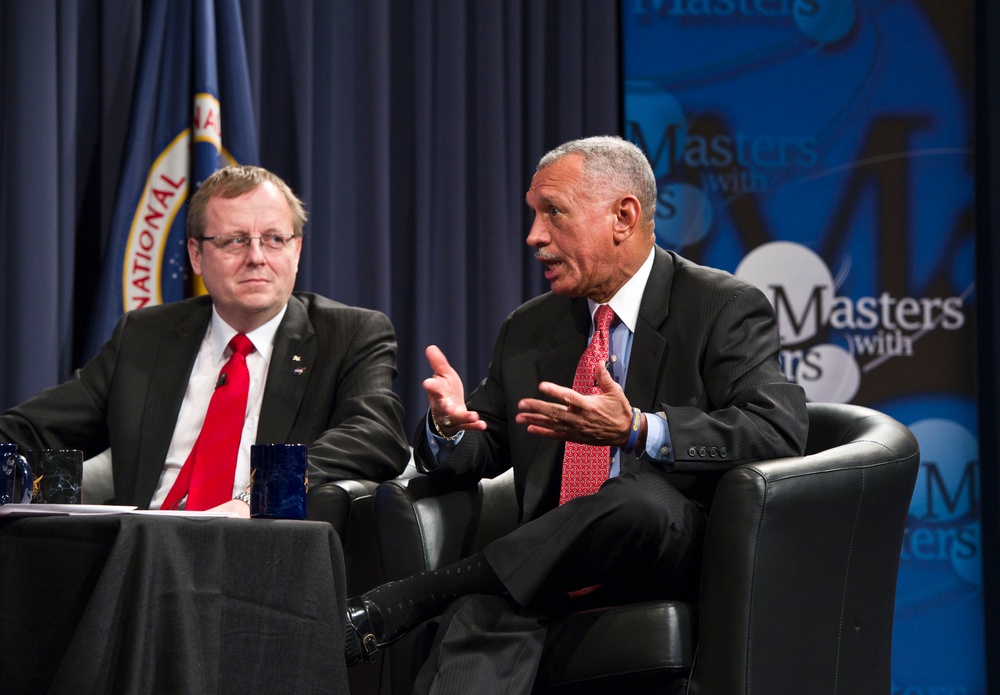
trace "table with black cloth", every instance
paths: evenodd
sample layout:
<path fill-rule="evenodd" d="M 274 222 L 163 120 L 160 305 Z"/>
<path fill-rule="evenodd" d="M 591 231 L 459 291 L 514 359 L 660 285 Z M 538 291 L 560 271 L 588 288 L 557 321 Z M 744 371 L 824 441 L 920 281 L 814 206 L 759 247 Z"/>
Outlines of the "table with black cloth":
<path fill-rule="evenodd" d="M 346 596 L 343 558 L 339 538 L 328 523 L 303 521 L 127 514 L 44 516 L 0 520 L 0 691 L 7 693 L 307 693 L 348 693 L 343 643 Z"/>

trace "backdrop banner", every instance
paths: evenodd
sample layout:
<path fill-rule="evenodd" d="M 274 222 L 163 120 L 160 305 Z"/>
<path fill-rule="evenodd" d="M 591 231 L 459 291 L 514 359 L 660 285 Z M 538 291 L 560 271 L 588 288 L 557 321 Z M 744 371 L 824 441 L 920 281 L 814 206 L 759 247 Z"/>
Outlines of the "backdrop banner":
<path fill-rule="evenodd" d="M 922 465 L 910 508 L 898 580 L 893 652 L 893 694 L 985 695 L 979 469 L 975 395 L 973 66 L 973 3 L 908 0 L 622 0 L 626 136 L 647 152 L 658 178 L 657 243 L 749 280 L 768 294 L 779 318 L 785 373 L 805 389 L 810 401 L 855 402 L 886 412 L 910 427 L 920 442 Z"/>
<path fill-rule="evenodd" d="M 87 357 L 93 356 L 109 337 L 116 322 L 128 310 L 184 298 L 198 291 L 187 274 L 186 200 L 202 181 L 224 163 L 258 163 L 257 144 L 242 21 L 237 0 L 150 0 L 144 20 L 141 54 L 125 156 L 99 292 L 87 345 Z"/>

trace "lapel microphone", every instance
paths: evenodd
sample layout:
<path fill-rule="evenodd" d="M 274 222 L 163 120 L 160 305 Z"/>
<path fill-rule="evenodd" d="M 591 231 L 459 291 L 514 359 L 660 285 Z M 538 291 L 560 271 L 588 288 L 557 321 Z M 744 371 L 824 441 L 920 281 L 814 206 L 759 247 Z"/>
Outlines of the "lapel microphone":
<path fill-rule="evenodd" d="M 215 387 L 216 388 L 226 385 L 227 377 L 225 372 L 222 372 L 220 375 Z"/>

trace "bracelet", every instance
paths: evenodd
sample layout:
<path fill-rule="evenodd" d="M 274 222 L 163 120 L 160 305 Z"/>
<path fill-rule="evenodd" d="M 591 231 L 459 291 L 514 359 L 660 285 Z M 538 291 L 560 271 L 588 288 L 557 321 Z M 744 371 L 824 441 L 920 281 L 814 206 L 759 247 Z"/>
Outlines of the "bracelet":
<path fill-rule="evenodd" d="M 251 493 L 245 490 L 236 495 L 233 499 L 242 501 L 248 505 L 250 505 L 251 501 Z"/>
<path fill-rule="evenodd" d="M 629 437 L 627 443 L 623 449 L 624 454 L 633 454 L 638 438 L 640 429 L 642 414 L 641 409 L 634 407 L 632 408 L 633 414 Z"/>
<path fill-rule="evenodd" d="M 452 442 L 456 441 L 460 437 L 461 431 L 457 432 L 451 436 L 444 435 L 435 418 L 432 409 L 429 409 L 429 418 L 433 428 L 438 436 L 447 441 Z"/>

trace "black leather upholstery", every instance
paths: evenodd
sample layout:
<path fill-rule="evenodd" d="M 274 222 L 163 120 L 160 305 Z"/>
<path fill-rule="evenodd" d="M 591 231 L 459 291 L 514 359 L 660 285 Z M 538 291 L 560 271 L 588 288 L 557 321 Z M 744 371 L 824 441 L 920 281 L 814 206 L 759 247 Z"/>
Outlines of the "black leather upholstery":
<path fill-rule="evenodd" d="M 348 584 L 348 595 L 352 596 L 378 584 L 382 578 L 381 567 L 373 550 L 376 546 L 377 535 L 375 530 L 373 496 L 378 483 L 367 480 L 339 480 L 317 485 L 309 491 L 307 503 L 307 518 L 311 520 L 326 521 L 333 525 L 341 540 L 344 550 Z"/>
<path fill-rule="evenodd" d="M 378 483 L 367 480 L 338 480 L 314 486 L 309 492 L 307 502 L 307 519 L 328 522 L 336 529 L 343 545 L 348 596 L 357 595 L 381 583 L 383 579 L 381 564 L 378 559 L 373 496 Z M 370 664 L 366 663 L 348 670 L 349 684 L 352 692 L 375 695 L 379 690 L 383 670 L 380 663 Z M 335 645 L 335 649 L 343 649 L 342 645 Z"/>
<path fill-rule="evenodd" d="M 917 441 L 904 426 L 880 412 L 853 405 L 809 404 L 810 432 L 806 456 L 740 466 L 726 473 L 718 486 L 709 518 L 698 606 L 670 600 L 615 606 L 571 615 L 551 627 L 536 687 L 537 692 L 596 693 L 687 693 L 691 695 L 800 695 L 818 692 L 849 695 L 889 692 L 894 595 L 904 526 L 919 463 Z M 420 475 L 389 481 L 376 489 L 374 509 L 384 576 L 388 580 L 448 564 L 479 549 L 517 523 L 510 473 L 470 489 L 453 489 Z M 407 694 L 428 637 L 418 631 L 388 649 L 392 694 Z"/>

